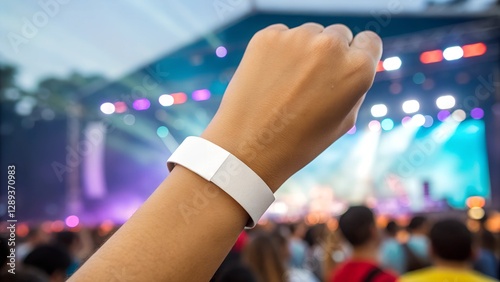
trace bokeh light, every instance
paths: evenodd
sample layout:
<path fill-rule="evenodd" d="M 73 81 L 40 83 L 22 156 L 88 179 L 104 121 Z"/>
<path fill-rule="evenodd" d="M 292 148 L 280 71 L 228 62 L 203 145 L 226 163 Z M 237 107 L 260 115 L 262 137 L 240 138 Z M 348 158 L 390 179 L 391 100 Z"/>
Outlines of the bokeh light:
<path fill-rule="evenodd" d="M 458 60 L 459 59 L 463 57 L 464 53 L 463 49 L 459 46 L 454 46 L 446 48 L 443 52 L 443 57 L 448 61 Z"/>
<path fill-rule="evenodd" d="M 355 134 L 357 129 L 356 130 L 356 126 L 354 126 L 346 133 L 350 135 L 351 135 Z"/>
<path fill-rule="evenodd" d="M 140 111 L 149 109 L 150 105 L 150 101 L 149 100 L 145 98 L 140 98 L 142 99 L 138 99 L 133 102 L 133 108 L 136 110 Z"/>
<path fill-rule="evenodd" d="M 424 122 L 423 127 L 426 127 L 427 128 L 432 126 L 434 121 L 435 120 L 431 117 L 433 116 L 427 115 L 423 116 L 425 117 L 425 124 Z"/>
<path fill-rule="evenodd" d="M 424 116 L 421 114 L 417 114 L 412 117 L 412 123 L 416 126 L 422 126 L 424 125 L 426 120 Z"/>
<path fill-rule="evenodd" d="M 174 104 L 174 99 L 171 95 L 165 94 L 164 94 L 160 96 L 158 100 L 159 100 L 160 105 L 165 106 L 170 106 Z"/>
<path fill-rule="evenodd" d="M 473 119 L 482 119 L 484 116 L 484 110 L 480 108 L 476 108 L 472 109 L 470 114 Z"/>
<path fill-rule="evenodd" d="M 100 107 L 101 112 L 108 115 L 111 114 L 113 114 L 115 112 L 115 108 L 114 104 L 107 102 L 105 103 L 103 103 Z"/>
<path fill-rule="evenodd" d="M 450 115 L 450 111 L 446 110 L 441 110 L 440 112 L 439 110 L 438 116 L 437 114 L 438 120 L 443 121 L 447 119 Z"/>
<path fill-rule="evenodd" d="M 201 90 L 197 90 L 192 93 L 192 99 L 195 101 L 201 101 L 208 100 L 211 96 L 211 94 L 209 90 L 207 89 L 199 89 Z"/>
<path fill-rule="evenodd" d="M 388 58 L 383 61 L 383 66 L 385 70 L 390 71 L 396 70 L 400 68 L 402 64 L 402 62 L 400 58 L 396 56 L 397 57 L 392 57 Z"/>
<path fill-rule="evenodd" d="M 125 102 L 124 102 L 118 101 L 120 102 L 115 102 L 114 104 L 115 108 L 115 112 L 118 113 L 125 113 L 123 112 L 127 111 L 127 106 Z"/>
<path fill-rule="evenodd" d="M 420 72 L 419 72 L 413 75 L 413 81 L 414 83 L 419 85 L 424 83 L 426 78 L 424 74 Z"/>
<path fill-rule="evenodd" d="M 157 130 L 157 134 L 160 138 L 164 138 L 168 136 L 169 132 L 168 128 L 164 126 L 159 126 Z"/>
<path fill-rule="evenodd" d="M 482 219 L 485 215 L 485 212 L 483 208 L 479 207 L 474 207 L 470 209 L 469 208 L 468 215 L 471 219 L 478 220 Z"/>
<path fill-rule="evenodd" d="M 383 104 L 376 104 L 371 107 L 371 113 L 373 117 L 382 117 L 386 115 L 388 111 L 387 106 Z"/>
<path fill-rule="evenodd" d="M 466 114 L 464 110 L 458 109 L 459 110 L 455 110 L 452 114 L 452 118 L 456 121 L 460 122 L 466 119 Z"/>
<path fill-rule="evenodd" d="M 409 101 L 405 101 L 402 105 L 402 108 L 405 113 L 413 113 L 417 112 L 420 108 L 420 103 L 416 100 L 407 100 Z"/>
<path fill-rule="evenodd" d="M 135 116 L 131 114 L 128 114 L 123 117 L 123 122 L 127 125 L 133 125 L 135 122 Z"/>
<path fill-rule="evenodd" d="M 407 128 L 411 126 L 412 124 L 411 125 L 412 118 L 408 116 L 404 116 L 406 117 L 403 117 L 401 124 L 403 125 L 403 127 Z"/>
<path fill-rule="evenodd" d="M 186 102 L 187 100 L 187 95 L 183 92 L 177 92 L 179 93 L 175 93 L 169 94 L 173 97 L 174 101 L 174 104 L 182 104 Z"/>
<path fill-rule="evenodd" d="M 389 131 L 393 129 L 394 127 L 394 123 L 392 119 L 388 118 L 387 118 L 383 120 L 382 119 L 381 125 L 382 129 L 386 131 Z"/>
<path fill-rule="evenodd" d="M 216 53 L 217 57 L 222 58 L 224 58 L 227 54 L 227 50 L 224 46 L 220 46 L 216 48 Z"/>
<path fill-rule="evenodd" d="M 67 217 L 65 221 L 66 225 L 71 228 L 78 226 L 80 222 L 79 218 L 75 215 L 71 215 Z"/>
<path fill-rule="evenodd" d="M 370 131 L 375 132 L 376 132 L 380 131 L 381 127 L 381 126 L 380 122 L 376 120 L 372 120 L 372 122 L 371 120 L 368 126 L 370 130 Z"/>
<path fill-rule="evenodd" d="M 454 107 L 456 102 L 454 97 L 450 95 L 447 95 L 437 98 L 436 102 L 436 106 L 440 109 L 449 109 Z"/>

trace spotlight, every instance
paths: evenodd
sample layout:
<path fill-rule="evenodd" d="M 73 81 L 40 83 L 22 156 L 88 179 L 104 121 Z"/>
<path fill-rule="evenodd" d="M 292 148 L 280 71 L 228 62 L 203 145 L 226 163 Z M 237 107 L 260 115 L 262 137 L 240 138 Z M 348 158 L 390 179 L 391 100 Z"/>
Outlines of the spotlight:
<path fill-rule="evenodd" d="M 371 112 L 372 116 L 375 117 L 382 117 L 386 115 L 388 111 L 386 105 L 382 104 L 377 104 L 373 106 L 372 105 Z"/>
<path fill-rule="evenodd" d="M 207 89 L 200 89 L 202 90 L 197 90 L 192 93 L 192 99 L 196 101 L 202 101 L 207 100 L 210 98 L 211 94 L 209 90 Z"/>
<path fill-rule="evenodd" d="M 484 116 L 484 110 L 480 108 L 476 108 L 472 109 L 470 114 L 473 119 L 482 119 Z"/>
<path fill-rule="evenodd" d="M 164 126 L 159 126 L 157 130 L 157 134 L 160 138 L 164 138 L 168 136 L 169 132 L 168 128 Z"/>
<path fill-rule="evenodd" d="M 464 54 L 464 58 L 474 57 L 476 56 L 480 56 L 486 53 L 487 49 L 487 46 L 483 43 L 477 43 L 475 44 L 471 44 L 463 46 L 462 47 Z"/>
<path fill-rule="evenodd" d="M 216 48 L 216 53 L 217 57 L 222 58 L 224 58 L 227 54 L 227 49 L 223 46 L 218 46 L 220 47 Z"/>
<path fill-rule="evenodd" d="M 420 61 L 424 64 L 428 64 L 435 63 L 443 61 L 443 52 L 440 50 L 435 50 L 431 51 L 423 52 L 420 57 Z"/>
<path fill-rule="evenodd" d="M 382 129 L 386 131 L 389 131 L 393 129 L 394 127 L 394 123 L 392 119 L 388 118 L 387 118 L 383 120 L 382 119 L 381 125 Z"/>
<path fill-rule="evenodd" d="M 79 222 L 80 222 L 79 218 L 75 215 L 71 215 L 67 217 L 65 221 L 66 225 L 71 228 L 78 226 Z"/>
<path fill-rule="evenodd" d="M 381 126 L 380 122 L 376 120 L 372 120 L 369 124 L 368 126 L 370 131 L 375 132 L 376 132 L 380 131 L 381 127 Z"/>
<path fill-rule="evenodd" d="M 443 57 L 448 61 L 457 60 L 463 57 L 464 56 L 464 52 L 462 48 L 459 46 L 454 46 L 452 47 L 446 48 L 443 52 Z"/>
<path fill-rule="evenodd" d="M 439 109 L 449 109 L 454 107 L 456 102 L 454 97 L 450 95 L 440 96 L 436 101 L 436 104 Z"/>
<path fill-rule="evenodd" d="M 102 112 L 107 115 L 112 114 L 115 112 L 115 105 L 111 103 L 107 102 L 105 103 L 103 103 L 100 107 L 101 112 Z"/>
<path fill-rule="evenodd" d="M 421 114 L 417 114 L 412 117 L 412 123 L 416 126 L 422 126 L 424 125 L 426 121 L 425 117 Z"/>
<path fill-rule="evenodd" d="M 182 104 L 186 102 L 187 100 L 187 96 L 186 94 L 182 92 L 177 92 L 179 93 L 175 93 L 171 94 L 174 100 L 174 104 Z"/>
<path fill-rule="evenodd" d="M 388 71 L 398 70 L 401 67 L 402 63 L 401 59 L 398 57 L 392 57 L 385 59 L 383 62 L 383 68 Z"/>
<path fill-rule="evenodd" d="M 458 109 L 459 110 L 455 110 L 452 114 L 452 118 L 458 122 L 461 122 L 466 119 L 466 114 L 464 110 Z"/>
<path fill-rule="evenodd" d="M 133 108 L 138 111 L 145 110 L 149 109 L 150 105 L 150 101 L 149 100 L 145 98 L 140 98 L 142 99 L 138 99 L 133 102 Z"/>
<path fill-rule="evenodd" d="M 420 105 L 418 101 L 416 100 L 407 100 L 409 101 L 405 101 L 402 105 L 402 108 L 405 113 L 413 113 L 417 112 L 420 108 Z"/>
<path fill-rule="evenodd" d="M 164 94 L 160 96 L 158 100 L 159 100 L 160 105 L 165 106 L 170 106 L 174 104 L 174 99 L 171 95 L 165 94 Z"/>

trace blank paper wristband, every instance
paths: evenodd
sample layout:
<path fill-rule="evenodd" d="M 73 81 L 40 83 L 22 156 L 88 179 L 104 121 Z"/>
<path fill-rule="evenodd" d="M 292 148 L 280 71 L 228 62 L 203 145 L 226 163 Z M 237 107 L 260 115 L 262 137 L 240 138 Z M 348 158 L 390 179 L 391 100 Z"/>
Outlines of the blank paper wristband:
<path fill-rule="evenodd" d="M 179 164 L 197 174 L 206 180 L 215 184 L 229 195 L 244 208 L 249 215 L 250 219 L 245 228 L 253 228 L 263 214 L 275 200 L 274 196 L 271 190 L 263 180 L 249 167 L 229 152 L 215 144 L 202 138 L 192 136 L 186 138 L 170 157 L 167 162 L 168 168 L 171 172 L 175 165 Z"/>

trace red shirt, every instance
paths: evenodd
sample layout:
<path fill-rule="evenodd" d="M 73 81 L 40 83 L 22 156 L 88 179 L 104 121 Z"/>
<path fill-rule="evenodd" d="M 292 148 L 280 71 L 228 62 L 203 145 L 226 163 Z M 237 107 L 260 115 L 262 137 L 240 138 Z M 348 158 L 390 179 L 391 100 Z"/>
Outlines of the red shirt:
<path fill-rule="evenodd" d="M 373 270 L 379 267 L 378 265 L 372 262 L 368 261 L 360 261 L 348 260 L 337 268 L 334 273 L 332 277 L 331 282 L 364 282 Z M 371 282 L 395 282 L 398 277 L 389 272 L 380 269 L 377 273 L 373 275 Z"/>

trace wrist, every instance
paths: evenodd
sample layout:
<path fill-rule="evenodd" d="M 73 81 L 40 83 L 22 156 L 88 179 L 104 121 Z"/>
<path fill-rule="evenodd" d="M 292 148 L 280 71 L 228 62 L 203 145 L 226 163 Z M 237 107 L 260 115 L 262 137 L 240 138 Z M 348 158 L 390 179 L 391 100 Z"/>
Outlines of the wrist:
<path fill-rule="evenodd" d="M 245 136 L 241 130 L 232 130 L 230 126 L 220 124 L 212 122 L 202 134 L 201 137 L 223 148 L 232 154 L 244 163 L 256 173 L 270 188 L 273 193 L 277 190 L 284 180 L 280 176 L 279 171 L 275 169 L 276 165 L 274 165 L 269 154 L 270 148 L 267 146 L 257 144 L 252 136 Z M 245 128 L 242 126 L 237 126 L 240 128 Z"/>

